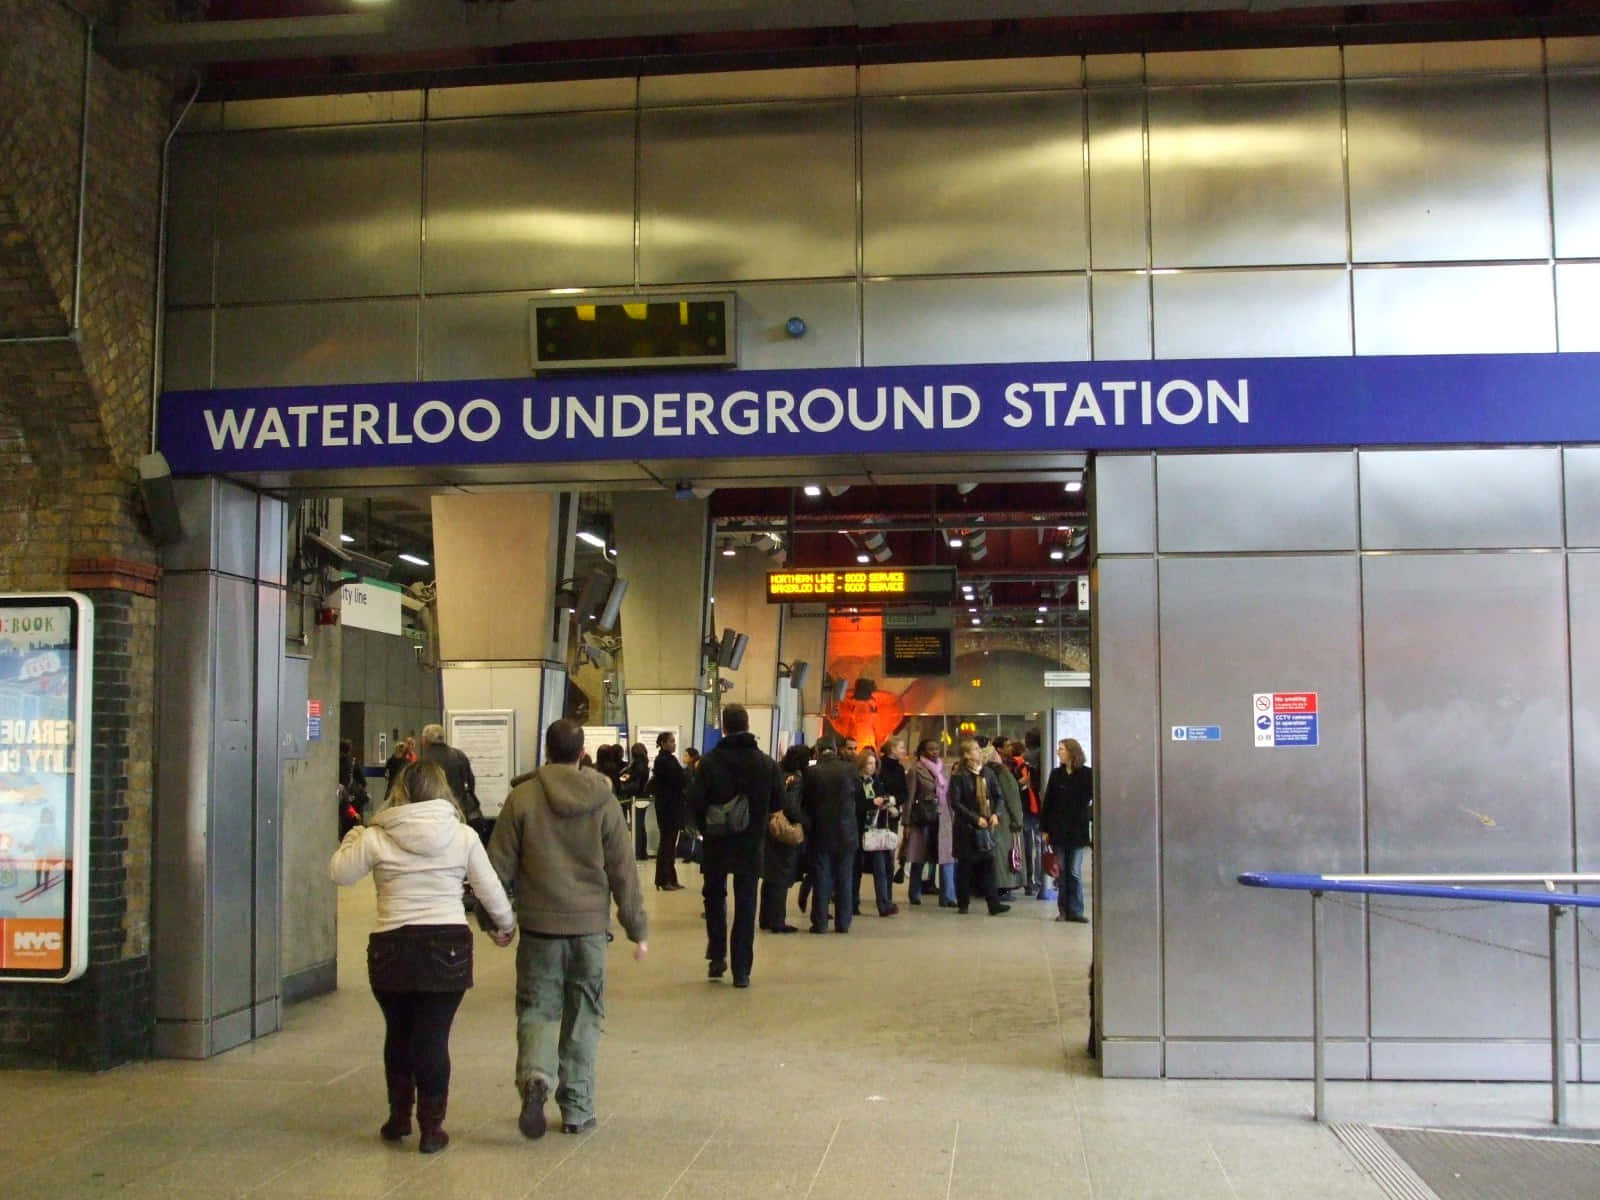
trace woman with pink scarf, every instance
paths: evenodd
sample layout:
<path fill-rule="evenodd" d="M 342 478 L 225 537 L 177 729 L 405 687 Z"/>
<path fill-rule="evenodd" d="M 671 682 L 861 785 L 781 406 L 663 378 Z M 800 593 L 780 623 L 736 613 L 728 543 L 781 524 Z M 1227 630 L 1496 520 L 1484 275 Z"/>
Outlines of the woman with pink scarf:
<path fill-rule="evenodd" d="M 909 904 L 920 905 L 923 886 L 923 864 L 939 864 L 940 907 L 955 907 L 955 872 L 951 817 L 948 801 L 949 777 L 941 752 L 941 744 L 937 738 L 925 738 L 918 746 L 916 759 L 907 772 L 908 801 L 905 811 L 907 861 L 910 866 L 908 896 Z"/>

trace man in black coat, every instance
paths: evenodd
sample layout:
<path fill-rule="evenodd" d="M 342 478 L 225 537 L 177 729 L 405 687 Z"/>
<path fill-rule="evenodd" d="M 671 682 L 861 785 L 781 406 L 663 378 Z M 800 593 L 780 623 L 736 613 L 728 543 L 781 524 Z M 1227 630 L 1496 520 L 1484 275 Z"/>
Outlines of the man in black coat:
<path fill-rule="evenodd" d="M 817 761 L 805 771 L 802 783 L 802 803 L 806 816 L 807 839 L 815 881 L 810 933 L 826 933 L 829 902 L 833 904 L 835 932 L 847 933 L 851 924 L 856 856 L 859 845 L 859 836 L 854 763 L 840 757 L 836 738 L 830 736 L 820 739 L 816 745 Z"/>
<path fill-rule="evenodd" d="M 759 878 L 768 817 L 782 805 L 782 775 L 777 763 L 761 750 L 749 728 L 748 712 L 742 705 L 731 704 L 722 708 L 722 740 L 702 758 L 686 793 L 688 811 L 704 837 L 703 892 L 707 940 L 708 978 L 720 979 L 726 971 L 731 953 L 734 987 L 748 988 L 753 961 Z M 741 794 L 747 799 L 748 821 L 743 829 L 712 837 L 707 828 L 707 810 L 713 805 L 725 805 Z M 727 878 L 733 877 L 734 915 L 730 944 L 726 910 Z"/>
<path fill-rule="evenodd" d="M 682 824 L 683 797 L 687 782 L 687 773 L 677 757 L 676 735 L 669 730 L 659 733 L 656 740 L 658 753 L 653 766 L 649 786 L 653 799 L 660 836 L 655 871 L 655 885 L 658 890 L 682 890 L 676 872 L 678 834 Z"/>

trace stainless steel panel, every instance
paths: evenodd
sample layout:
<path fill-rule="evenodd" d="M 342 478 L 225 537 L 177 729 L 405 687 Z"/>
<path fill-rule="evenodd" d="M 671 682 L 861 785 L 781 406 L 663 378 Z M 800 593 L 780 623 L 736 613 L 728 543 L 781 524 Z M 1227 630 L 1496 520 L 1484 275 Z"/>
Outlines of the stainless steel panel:
<path fill-rule="evenodd" d="M 210 987 L 208 1016 L 217 1017 L 248 1008 L 252 1003 L 254 900 L 253 886 L 255 761 L 255 585 L 247 579 L 214 577 L 214 638 L 212 652 L 211 768 L 209 792 L 205 799 L 208 810 L 208 837 L 204 880 L 210 911 L 205 948 L 209 962 Z"/>
<path fill-rule="evenodd" d="M 633 279 L 634 117 L 629 111 L 488 119 L 431 124 L 427 131 L 425 289 L 428 293 L 630 284 Z"/>
<path fill-rule="evenodd" d="M 1584 446 L 1564 448 L 1562 470 L 1565 499 L 1565 540 L 1567 547 L 1600 548 L 1600 447 Z"/>
<path fill-rule="evenodd" d="M 369 125 L 375 123 L 420 121 L 424 114 L 424 95 L 422 90 L 411 90 L 351 92 L 224 101 L 224 126 L 231 130 L 273 129 L 319 125 Z"/>
<path fill-rule="evenodd" d="M 429 295 L 422 303 L 423 379 L 431 380 L 513 378 L 528 375 L 532 368 L 529 307 L 534 293 L 510 292 L 501 294 L 449 296 Z"/>
<path fill-rule="evenodd" d="M 1077 56 L 1044 56 L 1007 59 L 955 60 L 948 61 L 862 64 L 859 73 L 859 90 L 863 96 L 1080 87 L 1083 80 L 1083 60 Z"/>
<path fill-rule="evenodd" d="M 643 75 L 639 78 L 638 93 L 640 106 L 657 106 L 701 103 L 720 104 L 819 99 L 852 96 L 855 90 L 856 69 L 849 66 L 832 66 L 668 75 Z"/>
<path fill-rule="evenodd" d="M 1100 559 L 1097 563 L 1097 602 L 1093 638 L 1096 701 L 1094 739 L 1097 746 L 1094 885 L 1097 1010 L 1102 1034 L 1107 1038 L 1160 1036 L 1163 1032 L 1160 801 L 1157 771 L 1157 623 L 1155 561 L 1148 559 Z"/>
<path fill-rule="evenodd" d="M 255 579 L 258 560 L 258 495 L 230 482 L 217 480 L 214 496 L 215 512 L 213 527 L 215 538 L 213 561 L 215 570 L 247 579 Z"/>
<path fill-rule="evenodd" d="M 290 662 L 303 663 L 307 660 L 285 660 L 284 651 L 285 593 L 278 586 L 258 585 L 255 590 L 255 707 L 254 768 L 252 818 L 252 999 L 258 1007 L 279 995 L 282 972 L 282 895 L 283 863 L 280 737 L 285 727 L 304 726 L 306 716 L 305 697 L 298 694 L 298 708 L 284 706 L 285 672 Z M 255 1037 L 272 1031 L 252 1022 Z M 337 730 L 337 716 L 330 716 L 326 724 L 329 731 Z"/>
<path fill-rule="evenodd" d="M 882 281 L 867 283 L 864 290 L 864 365 L 1052 361 L 1086 361 L 1089 357 L 1087 288 L 1084 276 L 1028 277 Z"/>
<path fill-rule="evenodd" d="M 1345 48 L 1345 74 L 1351 78 L 1388 75 L 1433 75 L 1472 71 L 1539 70 L 1541 63 L 1541 44 L 1537 38 L 1498 40 L 1350 45 Z"/>
<path fill-rule="evenodd" d="M 168 209 L 164 300 L 169 306 L 212 303 L 216 208 L 221 140 L 214 136 L 189 136 L 174 138 L 169 157 Z"/>
<path fill-rule="evenodd" d="M 1351 451 L 1246 454 L 1164 454 L 1156 460 L 1159 549 L 1163 553 L 1353 550 L 1357 548 L 1356 458 Z"/>
<path fill-rule="evenodd" d="M 165 316 L 161 384 L 163 390 L 204 389 L 212 387 L 211 366 L 214 308 L 169 311 Z"/>
<path fill-rule="evenodd" d="M 1354 82 L 1347 85 L 1349 182 L 1354 259 L 1372 262 L 1546 257 L 1551 247 L 1546 180 L 1543 84 L 1539 78 L 1506 77 Z"/>
<path fill-rule="evenodd" d="M 1234 877 L 1245 870 L 1332 872 L 1363 870 L 1359 562 L 1349 555 L 1160 559 L 1161 729 L 1180 724 L 1221 725 L 1221 742 L 1162 742 L 1162 890 L 1166 1031 L 1169 1037 L 1306 1037 L 1311 1031 L 1310 901 L 1303 893 L 1273 893 L 1240 888 Z M 1341 986 L 1329 996 L 1327 1030 L 1333 1035 L 1358 1036 L 1365 1032 L 1365 953 L 1363 908 L 1358 904 L 1328 907 L 1325 967 Z M 1260 750 L 1253 746 L 1252 692 L 1317 691 L 1319 746 Z"/>
<path fill-rule="evenodd" d="M 202 573 L 167 573 L 160 584 L 159 688 L 155 772 L 151 954 L 155 1015 L 162 1021 L 193 1021 L 208 1016 L 206 938 L 209 910 L 204 888 L 209 788 L 213 637 L 210 575 Z"/>
<path fill-rule="evenodd" d="M 181 541 L 162 550 L 162 566 L 167 573 L 210 569 L 213 561 L 214 490 L 218 482 L 211 477 L 173 480 L 180 518 L 185 536 Z"/>
<path fill-rule="evenodd" d="M 1556 269 L 1558 347 L 1561 352 L 1600 351 L 1600 264 L 1557 264 Z"/>
<path fill-rule="evenodd" d="M 1458 1041 L 1429 1039 L 1414 1041 L 1375 1041 L 1372 1046 L 1372 1080 L 1419 1080 L 1503 1082 L 1548 1082 L 1552 1070 L 1547 1011 L 1543 1037 L 1533 1042 L 1513 1042 L 1508 1040 Z M 1550 1118 L 1548 1086 L 1539 1090 L 1540 1097 L 1520 1113 L 1501 1110 L 1496 1120 L 1521 1116 L 1531 1124 L 1546 1121 Z M 1576 1079 L 1576 1048 L 1569 1048 L 1568 1079 Z"/>
<path fill-rule="evenodd" d="M 1552 37 L 1545 40 L 1547 66 L 1552 70 L 1600 66 L 1600 37 L 1591 36 L 1587 37 Z"/>
<path fill-rule="evenodd" d="M 258 545 L 256 578 L 264 582 L 281 586 L 286 583 L 287 567 L 285 547 L 287 532 L 288 510 L 286 502 L 266 496 L 258 496 Z"/>
<path fill-rule="evenodd" d="M 1556 349 L 1554 299 L 1550 268 L 1541 264 L 1356 270 L 1354 282 L 1356 354 L 1364 355 L 1552 352 Z"/>
<path fill-rule="evenodd" d="M 860 360 L 860 323 L 857 288 L 854 283 L 799 283 L 740 286 L 737 299 L 737 350 L 739 367 L 746 370 L 858 365 Z M 784 326 L 790 317 L 799 316 L 807 328 L 801 338 L 790 337 Z"/>
<path fill-rule="evenodd" d="M 1139 84 L 1143 82 L 1145 73 L 1145 55 L 1138 53 L 1122 53 L 1118 54 L 1090 55 L 1085 57 L 1084 66 L 1085 83 L 1089 86 L 1112 86 L 1122 84 Z"/>
<path fill-rule="evenodd" d="M 1101 1040 L 1099 1047 L 1100 1069 L 1105 1078 L 1160 1078 L 1163 1074 L 1163 1047 L 1161 1041 L 1114 1038 Z"/>
<path fill-rule="evenodd" d="M 1552 199 L 1555 225 L 1555 252 L 1558 257 L 1600 257 L 1600 129 L 1596 129 L 1595 112 L 1600 106 L 1600 75 L 1553 76 L 1549 82 Z"/>
<path fill-rule="evenodd" d="M 232 137 L 226 142 L 217 210 L 218 244 L 217 295 L 221 303 L 274 301 L 417 293 L 420 280 L 422 163 L 420 126 L 406 125 L 277 131 Z"/>
<path fill-rule="evenodd" d="M 416 376 L 418 300 L 410 298 L 226 309 L 217 312 L 215 383 L 218 388 L 287 386 L 412 380 Z"/>
<path fill-rule="evenodd" d="M 1083 179 L 1083 99 L 1080 92 L 923 97 L 864 101 L 862 107 L 863 263 L 867 275 L 942 274 L 1083 268 L 1087 258 Z M 952 173 L 951 162 L 960 161 L 960 172 Z"/>
<path fill-rule="evenodd" d="M 1161 267 L 1345 262 L 1346 249 L 1339 85 L 1298 83 L 1242 87 L 1205 87 L 1149 92 L 1151 229 L 1155 264 Z"/>
<path fill-rule="evenodd" d="M 760 106 L 648 110 L 640 116 L 640 282 L 652 283 L 844 276 L 855 273 L 854 105 L 850 103 L 825 102 Z"/>
<path fill-rule="evenodd" d="M 1091 279 L 1093 354 L 1096 360 L 1107 361 L 1149 359 L 1151 354 L 1150 303 L 1150 280 L 1144 273 L 1108 274 L 1096 272 Z"/>
<path fill-rule="evenodd" d="M 1338 79 L 1341 73 L 1340 51 L 1336 45 L 1303 47 L 1160 52 L 1147 55 L 1146 80 L 1152 86 L 1160 84 L 1226 83 L 1244 80 L 1283 80 Z"/>
<path fill-rule="evenodd" d="M 618 109 L 632 109 L 637 93 L 637 78 L 630 76 L 625 78 L 557 81 L 436 88 L 427 92 L 427 112 L 430 120 L 542 112 Z"/>
<path fill-rule="evenodd" d="M 1165 1046 L 1166 1078 L 1215 1079 L 1310 1079 L 1314 1073 L 1312 1041 L 1308 1038 L 1291 1040 L 1211 1039 L 1192 1041 L 1169 1039 Z M 1325 1045 L 1325 1069 L 1328 1079 L 1367 1079 L 1369 1067 L 1367 1041 L 1329 1041 Z M 1311 985 L 1309 975 L 1303 983 L 1308 995 Z M 1309 914 L 1305 926 L 1309 932 Z"/>
<path fill-rule="evenodd" d="M 1117 90 L 1088 94 L 1091 257 L 1095 269 L 1143 268 L 1148 265 L 1146 188 L 1144 166 L 1144 92 Z"/>
<path fill-rule="evenodd" d="M 1566 587 L 1563 557 L 1555 554 L 1373 555 L 1363 560 L 1368 798 L 1368 869 L 1375 872 L 1567 871 L 1573 860 L 1567 672 Z M 1543 911 L 1512 905 L 1461 905 L 1374 898 L 1371 902 L 1372 1033 L 1376 1038 L 1538 1038 L 1548 1031 L 1547 933 Z"/>
<path fill-rule="evenodd" d="M 1324 269 L 1159 274 L 1154 279 L 1156 358 L 1260 357 L 1342 355 L 1350 354 L 1349 284 L 1344 269 Z"/>
<path fill-rule="evenodd" d="M 1480 549 L 1560 546 L 1563 539 L 1561 461 L 1558 449 L 1462 449 L 1407 451 L 1367 451 L 1360 454 L 1362 548 L 1369 550 L 1412 549 Z"/>
<path fill-rule="evenodd" d="M 1574 760 L 1575 870 L 1584 872 L 1600 871 L 1600 554 L 1572 554 L 1567 557 L 1572 720 Z M 1600 943 L 1600 915 L 1590 910 L 1577 910 L 1579 963 L 1586 969 L 1576 972 L 1580 992 L 1579 1027 L 1585 1037 L 1600 1037 L 1600 979 L 1595 969 Z M 1584 462 L 1584 474 L 1591 496 L 1600 471 L 1600 451 L 1589 449 L 1567 452 L 1569 497 L 1574 481 L 1574 455 Z"/>
<path fill-rule="evenodd" d="M 1154 459 L 1148 455 L 1114 455 L 1100 454 L 1093 461 L 1090 505 L 1092 525 L 1091 544 L 1096 555 L 1153 553 L 1155 549 L 1155 508 Z"/>

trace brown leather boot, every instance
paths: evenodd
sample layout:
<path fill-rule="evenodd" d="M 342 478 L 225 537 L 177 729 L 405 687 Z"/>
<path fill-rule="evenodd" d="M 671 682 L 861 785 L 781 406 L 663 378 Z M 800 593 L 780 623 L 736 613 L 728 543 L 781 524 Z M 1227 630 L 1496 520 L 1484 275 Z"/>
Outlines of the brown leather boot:
<path fill-rule="evenodd" d="M 398 1141 L 412 1133 L 412 1114 L 415 1097 L 415 1084 L 412 1076 L 393 1070 L 387 1070 L 386 1077 L 390 1113 L 388 1121 L 380 1128 L 380 1136 L 387 1141 Z"/>
<path fill-rule="evenodd" d="M 418 1095 L 416 1105 L 418 1122 L 421 1132 L 419 1151 L 424 1154 L 434 1153 L 446 1147 L 449 1141 L 449 1136 L 442 1126 L 446 1115 L 448 1092 L 436 1096 Z"/>

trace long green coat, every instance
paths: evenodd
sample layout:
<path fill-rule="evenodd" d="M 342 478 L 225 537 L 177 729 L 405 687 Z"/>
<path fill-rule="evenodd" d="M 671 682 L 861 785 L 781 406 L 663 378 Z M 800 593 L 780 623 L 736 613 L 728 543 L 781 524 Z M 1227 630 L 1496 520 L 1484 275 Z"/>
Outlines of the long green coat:
<path fill-rule="evenodd" d="M 1003 764 L 995 763 L 990 766 L 991 775 L 998 779 L 1000 795 L 994 802 L 995 813 L 1000 816 L 1000 823 L 995 829 L 995 845 L 994 856 L 996 889 L 1015 889 L 1023 887 L 1025 880 L 1021 873 L 1013 870 L 1011 864 L 1011 850 L 1014 837 L 1019 837 L 1023 828 L 1023 813 L 1020 787 L 1014 775 Z"/>

